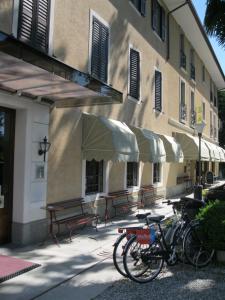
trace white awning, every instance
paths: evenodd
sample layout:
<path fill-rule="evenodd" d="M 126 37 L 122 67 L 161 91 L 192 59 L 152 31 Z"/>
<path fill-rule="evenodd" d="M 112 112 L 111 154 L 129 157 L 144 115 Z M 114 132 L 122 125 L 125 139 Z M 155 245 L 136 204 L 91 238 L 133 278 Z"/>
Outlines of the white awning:
<path fill-rule="evenodd" d="M 102 160 L 121 161 L 138 161 L 139 157 L 139 153 L 138 146 L 135 134 L 132 132 L 126 124 L 116 120 L 108 119 L 103 116 L 97 116 L 85 113 L 84 112 L 83 116 L 83 143 L 82 141 L 83 159 L 90 160 L 94 159 L 98 161 Z"/>
<path fill-rule="evenodd" d="M 218 161 L 218 163 L 221 159 L 221 157 L 218 147 L 214 144 L 205 140 L 204 141 L 204 142 L 206 145 L 209 151 L 210 157 L 210 161 Z"/>
<path fill-rule="evenodd" d="M 177 162 L 182 163 L 184 158 L 183 152 L 179 143 L 176 142 L 175 138 L 170 136 L 164 135 L 159 135 L 163 142 L 166 153 L 166 162 Z"/>
<path fill-rule="evenodd" d="M 175 138 L 179 144 L 180 144 L 184 155 L 184 159 L 189 160 L 198 160 L 199 158 L 199 138 L 195 136 L 191 136 L 190 134 L 184 133 L 177 133 L 176 131 L 175 136 Z M 209 161 L 210 160 L 210 156 L 208 147 L 206 145 L 202 139 L 201 142 L 201 160 L 205 161 Z"/>
<path fill-rule="evenodd" d="M 140 153 L 139 160 L 140 160 L 144 162 L 161 163 L 166 161 L 166 154 L 163 142 L 158 135 L 151 131 L 146 129 L 134 127 L 130 127 L 131 130 L 135 133 L 137 140 Z"/>
<path fill-rule="evenodd" d="M 223 148 L 219 146 L 215 146 L 218 148 L 218 151 L 220 155 L 220 160 L 221 162 L 225 162 L 225 153 Z"/>

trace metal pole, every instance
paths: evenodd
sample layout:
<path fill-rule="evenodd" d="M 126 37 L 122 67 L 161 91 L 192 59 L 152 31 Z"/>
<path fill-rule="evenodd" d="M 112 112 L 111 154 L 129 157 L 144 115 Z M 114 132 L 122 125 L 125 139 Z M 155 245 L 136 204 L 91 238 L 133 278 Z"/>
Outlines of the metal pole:
<path fill-rule="evenodd" d="M 200 186 L 201 184 L 201 140 L 202 134 L 200 133 L 198 133 L 199 139 L 199 179 L 198 182 Z"/>

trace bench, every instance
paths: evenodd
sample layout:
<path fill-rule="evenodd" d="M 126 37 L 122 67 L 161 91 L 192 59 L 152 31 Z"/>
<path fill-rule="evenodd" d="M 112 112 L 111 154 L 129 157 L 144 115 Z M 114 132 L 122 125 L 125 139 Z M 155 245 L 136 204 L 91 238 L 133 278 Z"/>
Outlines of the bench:
<path fill-rule="evenodd" d="M 97 231 L 98 215 L 92 214 L 85 211 L 85 203 L 83 198 L 75 198 L 58 202 L 49 204 L 46 208 L 50 215 L 50 220 L 49 231 L 54 240 L 58 243 L 57 235 L 54 232 L 54 225 L 56 225 L 58 229 L 57 234 L 60 234 L 60 225 L 65 225 L 69 232 L 70 241 L 71 241 L 72 233 L 73 229 L 76 227 L 89 224 L 93 221 L 95 221 L 95 227 Z M 68 214 L 69 209 L 72 211 Z"/>
<path fill-rule="evenodd" d="M 162 195 L 158 195 L 156 191 L 156 187 L 155 189 L 153 185 L 143 185 L 140 190 L 141 195 L 141 199 L 142 207 L 146 206 L 145 205 L 145 201 L 146 199 L 150 199 L 152 201 L 163 199 L 164 199 L 164 196 Z"/>
<path fill-rule="evenodd" d="M 106 202 L 105 219 L 105 224 L 108 218 L 109 219 L 108 205 L 108 201 L 110 201 L 112 202 L 112 206 L 115 210 L 115 216 L 117 216 L 117 210 L 124 211 L 122 212 L 127 212 L 130 208 L 134 207 L 138 207 L 140 203 L 138 201 L 134 202 L 129 200 L 129 196 L 133 194 L 127 190 L 121 190 L 119 191 L 111 192 L 106 196 L 104 196 Z"/>

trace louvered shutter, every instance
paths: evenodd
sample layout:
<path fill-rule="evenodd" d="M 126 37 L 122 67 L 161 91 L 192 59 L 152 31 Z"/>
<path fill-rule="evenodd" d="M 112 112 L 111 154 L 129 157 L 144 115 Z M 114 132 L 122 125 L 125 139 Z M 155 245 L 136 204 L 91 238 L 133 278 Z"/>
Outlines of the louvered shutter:
<path fill-rule="evenodd" d="M 50 0 L 21 0 L 20 4 L 19 23 L 18 34 L 18 38 L 27 43 L 28 43 L 34 47 L 39 49 L 43 51 L 48 51 L 49 22 Z"/>
<path fill-rule="evenodd" d="M 107 82 L 108 64 L 108 51 L 109 33 L 109 29 L 100 22 L 94 17 L 93 16 L 92 31 L 92 44 L 91 65 L 91 74 L 96 78 L 104 82 Z"/>
<path fill-rule="evenodd" d="M 35 37 L 36 47 L 41 49 L 42 50 L 47 51 L 48 49 L 49 26 L 49 13 L 50 9 L 49 8 L 50 4 L 50 0 L 38 0 L 37 3 L 37 7 L 36 24 L 36 28 Z"/>
<path fill-rule="evenodd" d="M 163 8 L 161 6 L 161 37 L 164 42 L 165 40 L 165 12 Z"/>
<path fill-rule="evenodd" d="M 130 49 L 130 91 L 129 95 L 136 99 L 139 99 L 140 93 L 140 61 L 139 52 L 135 51 L 134 49 Z"/>
<path fill-rule="evenodd" d="M 152 26 L 153 30 L 156 30 L 157 28 L 157 4 L 158 6 L 157 0 L 152 0 Z"/>
<path fill-rule="evenodd" d="M 161 76 L 161 72 L 157 71 L 155 71 L 155 108 L 157 111 L 161 111 L 162 109 L 161 97 L 162 93 L 161 88 L 162 77 Z"/>
<path fill-rule="evenodd" d="M 146 15 L 146 0 L 139 0 L 141 1 L 140 8 L 141 15 L 144 16 Z"/>
<path fill-rule="evenodd" d="M 24 0 L 20 1 L 19 19 L 18 34 L 18 38 L 25 42 L 32 42 L 32 41 L 34 37 L 34 24 L 33 19 L 34 5 L 34 1 L 32 0 Z"/>

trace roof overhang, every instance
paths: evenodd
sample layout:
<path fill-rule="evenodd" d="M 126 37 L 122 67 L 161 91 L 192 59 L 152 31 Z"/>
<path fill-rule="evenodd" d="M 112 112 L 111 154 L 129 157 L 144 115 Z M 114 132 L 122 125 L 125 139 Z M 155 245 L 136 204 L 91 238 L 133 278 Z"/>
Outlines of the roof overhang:
<path fill-rule="evenodd" d="M 42 102 L 55 105 L 57 107 L 76 107 L 90 105 L 99 105 L 117 103 L 122 103 L 122 93 L 116 90 L 102 82 L 83 72 L 77 70 L 46 54 L 39 51 L 4 33 L 0 32 L 0 89 L 1 89 Z"/>
<path fill-rule="evenodd" d="M 202 60 L 211 76 L 217 87 L 219 89 L 225 88 L 225 77 L 217 58 L 208 38 L 206 33 L 201 22 L 193 5 L 191 1 L 187 1 L 187 5 L 185 5 L 181 8 L 173 12 L 172 14 L 176 21 L 180 26 L 188 39 L 192 45 L 196 52 Z M 185 0 L 164 0 L 165 3 L 170 12 L 177 7 L 185 2 Z"/>

